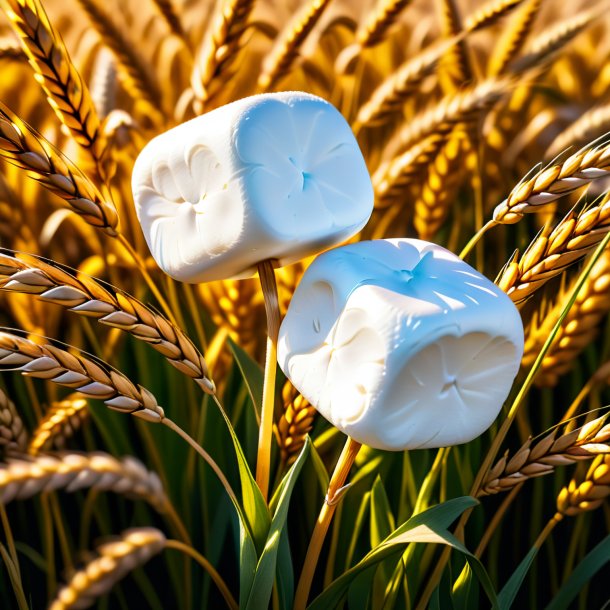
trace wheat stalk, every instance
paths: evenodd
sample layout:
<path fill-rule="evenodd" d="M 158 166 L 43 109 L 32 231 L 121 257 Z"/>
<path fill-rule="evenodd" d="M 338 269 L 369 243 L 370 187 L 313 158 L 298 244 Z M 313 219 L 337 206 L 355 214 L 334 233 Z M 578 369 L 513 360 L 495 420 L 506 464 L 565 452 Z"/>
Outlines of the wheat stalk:
<path fill-rule="evenodd" d="M 37 455 L 52 443 L 55 447 L 63 448 L 67 439 L 72 436 L 80 426 L 82 422 L 89 414 L 87 401 L 75 393 L 65 399 L 53 403 L 32 434 L 27 450 L 30 455 Z"/>
<path fill-rule="evenodd" d="M 278 36 L 271 51 L 263 60 L 263 69 L 258 79 L 258 87 L 262 90 L 267 90 L 274 87 L 280 79 L 288 73 L 298 56 L 300 48 L 323 14 L 330 0 L 313 0 L 302 9 L 287 25 Z"/>
<path fill-rule="evenodd" d="M 540 365 L 535 382 L 537 386 L 554 387 L 563 375 L 572 369 L 580 354 L 593 340 L 598 333 L 600 325 L 610 311 L 610 253 L 605 252 L 594 266 L 585 284 L 579 292 L 574 303 Z M 526 334 L 525 348 L 522 363 L 524 367 L 529 368 L 536 358 L 565 305 L 565 297 L 572 292 L 573 286 L 559 293 L 551 309 L 534 317 Z"/>
<path fill-rule="evenodd" d="M 25 428 L 22 420 L 14 404 L 4 391 L 0 390 L 0 447 L 3 447 L 4 455 L 11 455 L 26 452 L 28 443 L 28 434 Z"/>
<path fill-rule="evenodd" d="M 531 478 L 543 476 L 552 472 L 558 466 L 570 465 L 576 462 L 593 458 L 598 455 L 610 453 L 610 424 L 606 424 L 608 413 L 574 430 L 565 432 L 557 438 L 558 430 L 556 429 L 532 446 L 532 438 L 528 439 L 510 460 L 508 452 L 490 469 L 481 487 L 480 495 L 488 495 L 510 490 L 515 486 Z"/>
<path fill-rule="evenodd" d="M 162 95 L 156 78 L 150 67 L 150 63 L 142 57 L 130 39 L 106 11 L 99 6 L 96 0 L 78 0 L 90 19 L 92 25 L 98 32 L 104 42 L 115 56 L 119 67 L 124 78 L 125 87 L 134 100 L 146 100 L 149 104 L 149 111 L 158 108 Z"/>
<path fill-rule="evenodd" d="M 514 9 L 520 5 L 523 0 L 493 0 L 478 9 L 465 20 L 464 27 L 465 31 L 472 33 L 481 29 L 492 26 Z"/>
<path fill-rule="evenodd" d="M 79 354 L 73 354 L 49 344 L 39 345 L 29 340 L 7 331 L 0 331 L 0 370 L 19 370 L 23 375 L 49 380 L 77 391 L 89 397 L 103 400 L 108 407 L 119 412 L 128 413 L 151 422 L 161 422 L 164 418 L 164 412 L 150 392 L 141 386 L 136 387 L 127 377 L 101 361 L 93 361 Z"/>
<path fill-rule="evenodd" d="M 447 135 L 458 123 L 469 123 L 491 108 L 512 90 L 515 82 L 509 78 L 496 79 L 492 78 L 483 81 L 475 86 L 466 88 L 461 91 L 444 96 L 437 104 L 413 117 L 398 131 L 386 148 L 387 154 L 409 147 L 432 135 Z"/>
<path fill-rule="evenodd" d="M 191 85 L 196 96 L 200 102 L 205 103 L 211 96 L 209 89 L 212 81 L 218 78 L 222 72 L 226 70 L 236 57 L 241 37 L 246 28 L 247 22 L 254 4 L 254 0 L 220 0 L 217 9 L 215 18 L 198 53 L 191 79 Z"/>
<path fill-rule="evenodd" d="M 591 464 L 583 481 L 579 483 L 574 479 L 570 481 L 569 485 L 561 490 L 557 498 L 557 509 L 562 515 L 575 516 L 583 512 L 597 509 L 610 495 L 610 455 L 600 455 Z"/>
<path fill-rule="evenodd" d="M 540 67 L 544 63 L 550 61 L 557 52 L 561 50 L 579 34 L 585 30 L 597 17 L 597 13 L 589 11 L 584 11 L 546 29 L 534 39 L 528 53 L 508 66 L 510 70 L 516 73 L 536 67 Z"/>
<path fill-rule="evenodd" d="M 110 491 L 130 497 L 143 499 L 160 511 L 164 511 L 168 501 L 159 478 L 155 473 L 147 470 L 141 462 L 132 457 L 117 459 L 108 454 L 100 452 L 87 453 L 69 452 L 56 452 L 27 458 L 11 459 L 0 465 L 0 500 L 4 505 L 14 500 L 24 500 L 38 494 L 58 490 L 73 492 L 82 489 L 93 489 L 97 491 Z"/>
<path fill-rule="evenodd" d="M 496 282 L 516 304 L 521 305 L 539 288 L 550 279 L 563 272 L 567 267 L 580 259 L 599 243 L 610 229 L 610 200 L 576 214 L 572 209 L 551 232 L 544 230 L 532 241 L 520 259 L 517 251 L 504 268 Z"/>
<path fill-rule="evenodd" d="M 275 428 L 275 432 L 279 447 L 282 463 L 291 464 L 296 459 L 304 444 L 307 436 L 312 429 L 316 414 L 315 408 L 287 381 L 284 385 L 282 391 L 283 411 Z"/>
<path fill-rule="evenodd" d="M 446 218 L 449 207 L 453 202 L 457 190 L 464 179 L 464 174 L 459 170 L 465 167 L 464 161 L 469 151 L 469 146 L 463 131 L 458 126 L 450 136 L 429 166 L 424 183 L 415 202 L 413 222 L 418 235 L 421 239 L 428 240 L 432 239 L 442 225 Z"/>
<path fill-rule="evenodd" d="M 53 28 L 43 7 L 39 0 L 1 0 L 11 24 L 21 41 L 23 48 L 35 72 L 35 78 L 43 88 L 50 104 L 62 123 L 66 125 L 77 142 L 91 151 L 93 157 L 97 160 L 101 151 L 98 139 L 100 127 L 100 123 L 87 87 L 71 60 L 60 34 Z"/>
<path fill-rule="evenodd" d="M 133 529 L 125 531 L 118 540 L 106 543 L 97 548 L 99 556 L 74 574 L 68 583 L 58 592 L 57 596 L 51 603 L 48 610 L 63 610 L 87 608 L 95 603 L 96 599 L 110 591 L 114 585 L 131 571 L 147 562 L 150 558 L 163 550 L 166 544 L 166 538 L 160 530 L 150 527 Z"/>
<path fill-rule="evenodd" d="M 492 219 L 497 223 L 510 224 L 518 222 L 524 214 L 538 212 L 544 206 L 598 179 L 607 177 L 610 173 L 610 141 L 598 141 L 588 145 L 572 155 L 565 161 L 554 163 L 538 171 L 534 175 L 524 178 L 511 192 L 508 197 L 495 208 Z"/>
<path fill-rule="evenodd" d="M 356 32 L 355 37 L 357 43 L 361 48 L 371 47 L 376 45 L 383 40 L 387 32 L 399 17 L 401 13 L 413 0 L 378 0 L 374 8 L 366 16 Z"/>
<path fill-rule="evenodd" d="M 508 25 L 501 37 L 498 43 L 494 45 L 488 67 L 488 74 L 492 76 L 500 75 L 505 73 L 509 65 L 523 46 L 532 28 L 535 19 L 539 12 L 542 0 L 526 0 L 526 3 L 520 8 L 518 12 Z"/>
<path fill-rule="evenodd" d="M 124 331 L 136 338 L 147 343 L 166 358 L 171 365 L 192 379 L 207 393 L 214 393 L 215 387 L 209 376 L 207 365 L 204 358 L 184 332 L 164 317 L 128 294 L 104 286 L 93 278 L 42 260 L 34 256 L 0 249 L 0 289 L 33 294 L 44 301 L 61 305 L 78 314 L 97 319 L 101 323 Z"/>
<path fill-rule="evenodd" d="M 87 177 L 64 155 L 26 123 L 13 114 L 10 110 L 0 103 L 0 155 L 9 162 L 27 171 L 29 175 L 53 193 L 64 199 L 71 209 L 88 223 L 103 230 L 112 237 L 117 236 L 118 215 L 113 204 L 105 200 L 99 191 Z"/>
<path fill-rule="evenodd" d="M 444 138 L 438 135 L 431 135 L 394 158 L 381 164 L 373 174 L 372 181 L 375 191 L 375 207 L 380 208 L 388 207 L 397 201 L 402 203 L 405 188 L 409 186 L 412 180 L 424 172 L 443 144 Z"/>
<path fill-rule="evenodd" d="M 411 59 L 406 61 L 389 75 L 372 93 L 368 99 L 359 109 L 353 127 L 355 133 L 363 126 L 374 124 L 384 123 L 395 113 L 401 110 L 406 100 L 413 94 L 418 91 L 419 86 L 425 78 L 433 74 L 440 60 L 451 45 L 455 44 L 456 40 L 444 41 L 425 50 Z"/>
<path fill-rule="evenodd" d="M 547 157 L 554 157 L 562 151 L 567 149 L 575 144 L 580 144 L 584 142 L 591 142 L 610 129 L 610 104 L 604 104 L 604 105 L 590 109 L 577 119 L 553 141 L 547 152 Z"/>

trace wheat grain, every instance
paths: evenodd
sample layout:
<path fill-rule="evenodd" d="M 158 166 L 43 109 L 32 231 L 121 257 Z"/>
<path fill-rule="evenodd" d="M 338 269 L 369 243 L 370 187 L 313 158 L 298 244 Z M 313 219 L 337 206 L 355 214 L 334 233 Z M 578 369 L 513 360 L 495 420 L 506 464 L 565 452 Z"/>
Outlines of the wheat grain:
<path fill-rule="evenodd" d="M 592 342 L 599 331 L 600 325 L 610 311 L 610 253 L 605 252 L 594 266 L 584 285 L 578 294 L 574 303 L 540 365 L 535 381 L 536 385 L 543 387 L 554 387 L 563 375 L 570 371 L 576 362 L 579 354 Z M 565 306 L 566 296 L 573 291 L 573 285 L 558 294 L 551 309 L 534 317 L 527 332 L 522 364 L 526 369 L 532 365 Z"/>
<path fill-rule="evenodd" d="M 147 60 L 143 58 L 130 39 L 106 11 L 99 6 L 96 0 L 77 0 L 88 16 L 92 25 L 98 32 L 104 42 L 114 55 L 124 80 L 125 88 L 135 100 L 146 100 L 149 104 L 149 112 L 158 108 L 162 97 L 158 82 Z M 153 118 L 160 120 L 156 114 Z"/>
<path fill-rule="evenodd" d="M 73 354 L 49 344 L 39 345 L 12 332 L 0 331 L 0 370 L 19 370 L 23 375 L 49 380 L 77 391 L 89 397 L 102 400 L 111 409 L 136 416 L 151 422 L 159 422 L 164 419 L 164 412 L 150 392 L 141 386 L 136 387 L 126 376 L 99 360 L 94 361 L 79 354 Z"/>
<path fill-rule="evenodd" d="M 569 485 L 561 490 L 557 498 L 557 509 L 562 515 L 573 516 L 596 509 L 610 496 L 610 455 L 599 455 L 592 463 L 583 481 L 579 483 L 574 479 L 570 481 Z"/>
<path fill-rule="evenodd" d="M 562 162 L 554 163 L 538 171 L 534 175 L 525 178 L 512 190 L 508 197 L 495 208 L 493 218 L 495 222 L 505 224 L 517 223 L 525 213 L 536 213 L 544 206 L 598 179 L 607 177 L 610 173 L 610 141 L 597 141 L 583 148 Z"/>
<path fill-rule="evenodd" d="M 458 188 L 464 179 L 464 174 L 459 170 L 465 166 L 464 159 L 469 150 L 464 132 L 456 128 L 429 166 L 427 174 L 419 195 L 415 202 L 413 222 L 418 235 L 421 239 L 428 240 L 432 239 L 442 225 L 445 220 Z"/>
<path fill-rule="evenodd" d="M 53 109 L 63 124 L 66 125 L 77 142 L 90 150 L 95 160 L 99 157 L 98 139 L 100 124 L 87 87 L 73 63 L 59 33 L 53 28 L 43 7 L 39 0 L 3 0 L 3 5 L 13 28 L 17 34 L 35 72 L 35 78 L 43 88 Z"/>
<path fill-rule="evenodd" d="M 580 144 L 593 141 L 600 136 L 610 130 L 610 104 L 606 104 L 601 106 L 593 108 L 584 113 L 577 119 L 553 141 L 547 152 L 547 157 L 555 157 L 562 151 L 567 149 L 575 144 Z"/>
<path fill-rule="evenodd" d="M 282 388 L 283 411 L 275 428 L 275 432 L 280 450 L 281 460 L 287 464 L 294 462 L 304 445 L 306 437 L 312 429 L 316 413 L 315 408 L 287 381 Z"/>
<path fill-rule="evenodd" d="M 574 210 L 570 211 L 552 231 L 544 230 L 532 241 L 520 259 L 517 251 L 499 275 L 497 283 L 517 305 L 521 305 L 532 296 L 534 292 L 552 278 L 560 274 L 570 265 L 579 260 L 598 244 L 610 229 L 610 201 L 605 201 L 600 204 L 583 211 L 577 215 Z"/>
<path fill-rule="evenodd" d="M 258 87 L 262 90 L 267 90 L 275 86 L 279 80 L 289 72 L 299 53 L 300 48 L 323 14 L 330 0 L 312 0 L 291 20 L 278 36 L 272 49 L 263 61 L 263 69 L 258 79 Z"/>
<path fill-rule="evenodd" d="M 509 65 L 522 48 L 531 30 L 536 17 L 539 12 L 542 0 L 526 0 L 525 4 L 519 8 L 518 12 L 505 29 L 498 43 L 494 45 L 488 67 L 488 74 L 491 76 L 497 76 L 505 73 Z"/>
<path fill-rule="evenodd" d="M 0 289 L 33 294 L 42 300 L 63 306 L 78 314 L 97 319 L 101 323 L 124 331 L 136 338 L 147 343 L 166 358 L 171 365 L 192 379 L 207 393 L 214 393 L 215 387 L 209 376 L 207 365 L 204 358 L 183 331 L 168 320 L 128 294 L 104 286 L 96 280 L 86 275 L 46 262 L 35 256 L 0 249 Z"/>
<path fill-rule="evenodd" d="M 13 401 L 11 401 L 4 391 L 0 390 L 0 447 L 2 447 L 4 455 L 10 455 L 26 452 L 28 443 L 28 433 L 18 412 Z"/>
<path fill-rule="evenodd" d="M 103 230 L 111 236 L 117 236 L 118 215 L 113 204 L 105 200 L 99 191 L 87 177 L 66 157 L 49 142 L 0 103 L 0 155 L 9 162 L 25 170 L 36 180 L 53 193 L 63 198 L 70 208 L 88 223 Z"/>
<path fill-rule="evenodd" d="M 59 591 L 56 598 L 51 603 L 48 610 L 65 610 L 86 608 L 94 604 L 97 598 L 109 592 L 115 584 L 131 571 L 147 562 L 151 557 L 159 553 L 165 548 L 166 538 L 160 530 L 150 527 L 136 528 L 124 532 L 118 540 L 104 544 L 97 549 L 99 557 L 91 561 L 73 575 L 68 584 Z"/>
<path fill-rule="evenodd" d="M 450 47 L 445 54 L 439 66 L 439 80 L 444 94 L 450 94 L 461 90 L 466 82 L 471 82 L 473 72 L 465 42 L 461 39 L 457 45 Z M 441 27 L 444 38 L 450 39 L 460 34 L 463 30 L 462 18 L 455 0 L 440 0 L 439 4 L 441 12 Z"/>
<path fill-rule="evenodd" d="M 65 399 L 53 403 L 32 434 L 27 450 L 30 455 L 36 455 L 52 444 L 57 448 L 63 448 L 68 438 L 72 436 L 81 425 L 82 421 L 88 416 L 88 404 L 86 400 L 76 394 L 72 394 Z"/>
<path fill-rule="evenodd" d="M 601 454 L 610 454 L 610 424 L 606 424 L 609 415 L 605 414 L 575 430 L 570 431 L 564 430 L 563 434 L 557 438 L 557 428 L 533 445 L 531 437 L 510 459 L 508 452 L 491 468 L 482 485 L 479 495 L 488 495 L 510 490 L 515 486 L 531 478 L 543 476 L 554 471 L 556 467 L 570 465 L 576 462 L 593 458 Z"/>
<path fill-rule="evenodd" d="M 356 32 L 355 37 L 358 45 L 363 48 L 375 46 L 384 39 L 388 31 L 397 20 L 401 13 L 413 0 L 378 0 L 374 8 L 366 16 Z"/>
<path fill-rule="evenodd" d="M 211 96 L 210 85 L 216 79 L 229 67 L 236 57 L 241 37 L 246 28 L 247 22 L 254 4 L 254 0 L 220 0 L 211 28 L 207 33 L 198 53 L 191 79 L 191 85 L 196 96 L 201 103 L 205 103 Z"/>
<path fill-rule="evenodd" d="M 98 491 L 110 491 L 130 497 L 146 500 L 159 511 L 163 511 L 167 505 L 167 499 L 159 478 L 155 473 L 147 470 L 141 462 L 132 457 L 117 459 L 108 454 L 100 452 L 85 453 L 73 452 L 57 452 L 33 457 L 12 458 L 0 466 L 0 500 L 4 505 L 14 500 L 24 500 L 38 494 L 58 490 L 72 492 L 82 489 L 94 489 Z"/>

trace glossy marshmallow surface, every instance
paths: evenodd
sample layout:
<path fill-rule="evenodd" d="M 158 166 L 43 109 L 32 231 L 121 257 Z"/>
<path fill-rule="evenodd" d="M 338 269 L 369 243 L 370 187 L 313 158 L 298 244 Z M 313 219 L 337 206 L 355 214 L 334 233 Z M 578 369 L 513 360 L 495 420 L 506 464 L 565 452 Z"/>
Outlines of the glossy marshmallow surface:
<path fill-rule="evenodd" d="M 315 96 L 294 91 L 248 97 L 211 111 L 154 138 L 140 153 L 133 170 L 132 187 L 137 213 L 150 249 L 159 266 L 172 277 L 189 283 L 250 276 L 258 263 L 266 259 L 277 259 L 280 264 L 286 264 L 346 240 L 362 228 L 372 212 L 373 200 L 372 186 L 361 152 L 348 124 L 334 106 Z"/>
<path fill-rule="evenodd" d="M 484 432 L 498 415 L 518 370 L 523 350 L 523 329 L 520 315 L 510 299 L 494 284 L 450 252 L 434 244 L 410 239 L 363 241 L 323 253 L 309 267 L 296 290 L 280 330 L 277 361 L 295 386 L 330 422 L 357 441 L 379 449 L 395 450 L 449 446 L 467 442 Z"/>

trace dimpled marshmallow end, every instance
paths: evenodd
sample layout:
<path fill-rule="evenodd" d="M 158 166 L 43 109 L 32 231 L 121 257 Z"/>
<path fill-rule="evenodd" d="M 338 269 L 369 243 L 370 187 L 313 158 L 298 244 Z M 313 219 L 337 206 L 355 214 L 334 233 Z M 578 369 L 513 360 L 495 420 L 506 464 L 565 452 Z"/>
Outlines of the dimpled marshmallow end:
<path fill-rule="evenodd" d="M 369 175 L 360 150 L 347 122 L 331 104 L 315 96 L 296 91 L 258 95 L 233 102 L 176 127 L 152 140 L 139 155 L 133 170 L 132 187 L 137 213 L 150 250 L 160 267 L 175 279 L 192 283 L 250 276 L 262 260 L 277 259 L 282 266 L 346 240 L 362 228 L 372 213 L 373 193 Z"/>
<path fill-rule="evenodd" d="M 523 329 L 520 315 L 510 299 L 495 285 L 449 251 L 433 244 L 409 238 L 354 243 L 322 254 L 310 265 L 296 290 L 280 330 L 277 358 L 282 369 L 302 395 L 326 418 L 354 440 L 378 449 L 395 450 L 440 447 L 468 442 L 485 431 L 496 418 L 516 376 L 523 350 Z"/>

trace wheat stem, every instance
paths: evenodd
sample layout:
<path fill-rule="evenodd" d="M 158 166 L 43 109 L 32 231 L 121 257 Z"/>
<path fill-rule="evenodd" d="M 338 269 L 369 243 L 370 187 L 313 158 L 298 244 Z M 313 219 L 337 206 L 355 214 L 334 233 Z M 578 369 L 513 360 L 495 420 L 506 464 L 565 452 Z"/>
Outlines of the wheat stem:
<path fill-rule="evenodd" d="M 361 447 L 360 443 L 348 437 L 330 480 L 327 494 L 310 540 L 306 556 L 298 584 L 295 596 L 294 610 L 305 610 L 319 556 L 334 513 L 348 486 L 345 486 L 345 481 Z"/>
<path fill-rule="evenodd" d="M 279 302 L 276 279 L 272 260 L 268 260 L 259 264 L 258 271 L 264 298 L 267 321 L 267 330 L 268 334 L 261 417 L 259 432 L 256 474 L 256 481 L 265 500 L 267 500 L 270 475 L 271 447 L 273 432 L 273 420 L 275 400 L 275 386 L 277 363 L 277 343 L 280 321 Z"/>
<path fill-rule="evenodd" d="M 178 540 L 167 540 L 165 545 L 166 549 L 173 549 L 181 552 L 187 555 L 196 561 L 210 576 L 218 588 L 226 602 L 228 607 L 232 610 L 238 610 L 238 605 L 221 576 L 215 569 L 211 563 L 193 547 Z"/>
<path fill-rule="evenodd" d="M 462 250 L 459 256 L 462 260 L 466 258 L 479 241 L 488 230 L 492 228 L 498 224 L 494 220 L 490 220 L 478 230 L 476 234 L 473 236 Z"/>

